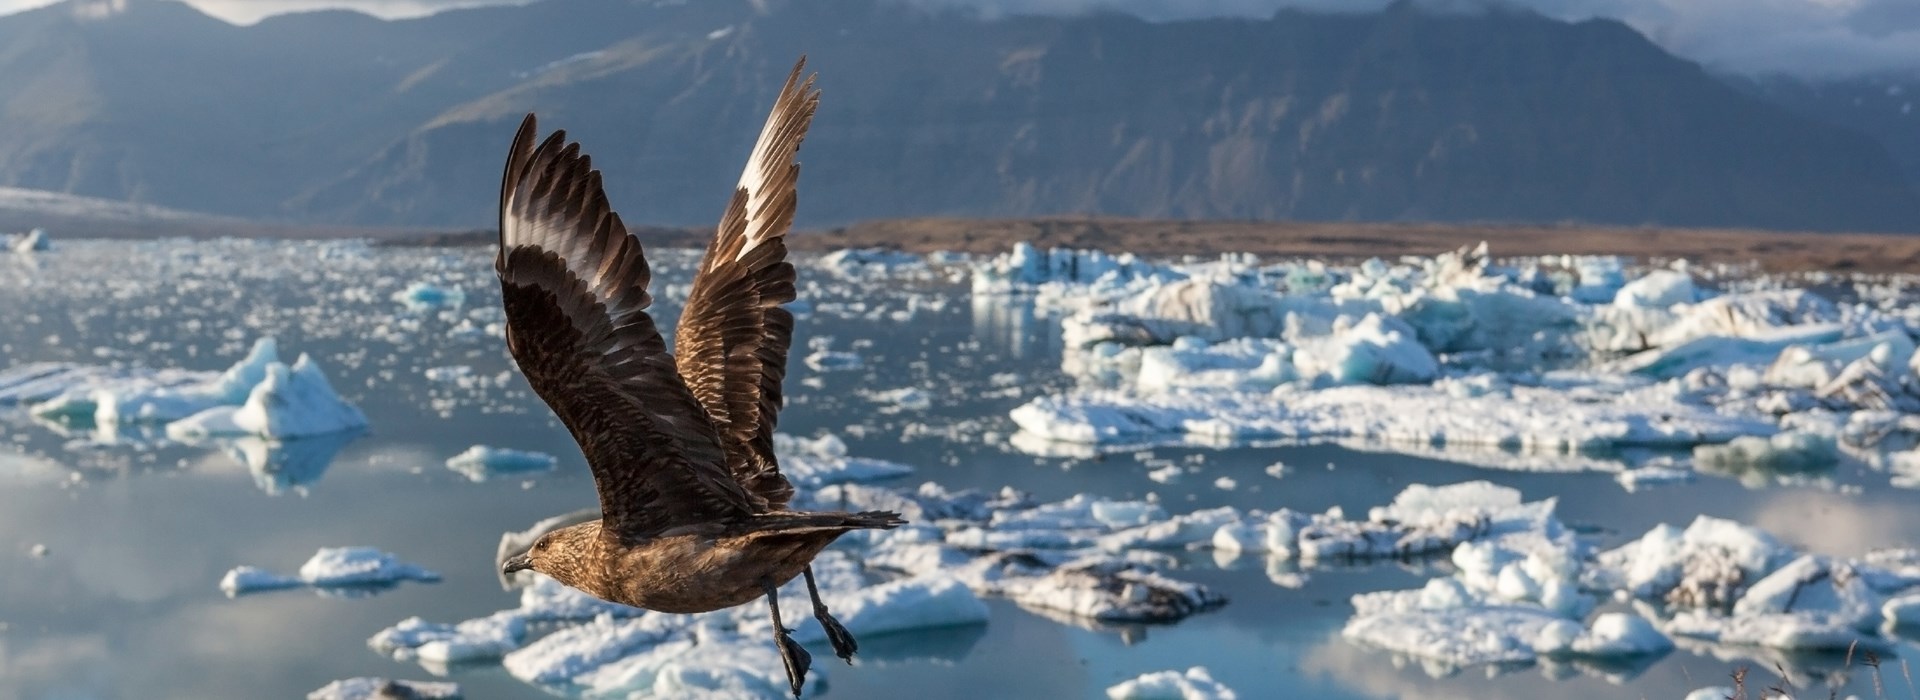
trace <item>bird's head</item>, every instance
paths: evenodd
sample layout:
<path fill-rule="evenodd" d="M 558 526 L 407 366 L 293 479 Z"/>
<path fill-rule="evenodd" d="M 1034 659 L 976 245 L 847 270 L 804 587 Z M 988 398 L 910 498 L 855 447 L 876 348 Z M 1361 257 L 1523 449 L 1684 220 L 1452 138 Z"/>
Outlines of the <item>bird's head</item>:
<path fill-rule="evenodd" d="M 539 537 L 527 551 L 506 560 L 502 566 L 502 573 L 508 575 L 525 570 L 537 571 L 555 579 L 563 584 L 578 588 L 593 556 L 597 543 L 600 526 L 599 521 L 590 521 L 555 530 Z"/>

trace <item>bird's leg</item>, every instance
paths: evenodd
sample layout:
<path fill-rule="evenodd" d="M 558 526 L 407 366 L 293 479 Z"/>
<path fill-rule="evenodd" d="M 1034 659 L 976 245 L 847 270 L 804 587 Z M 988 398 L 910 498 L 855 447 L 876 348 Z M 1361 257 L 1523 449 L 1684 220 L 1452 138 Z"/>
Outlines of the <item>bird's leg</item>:
<path fill-rule="evenodd" d="M 761 585 L 768 601 L 777 646 L 789 678 L 791 691 L 796 699 L 801 695 L 805 678 L 811 663 L 811 655 L 790 637 L 790 630 L 784 627 L 777 601 L 777 588 L 770 579 L 761 579 Z"/>
<path fill-rule="evenodd" d="M 803 574 L 813 606 L 814 615 L 823 628 L 837 656 L 850 664 L 857 649 L 857 642 L 847 629 L 830 614 L 826 605 L 821 601 L 817 588 L 814 575 L 810 565 L 803 569 Z"/>

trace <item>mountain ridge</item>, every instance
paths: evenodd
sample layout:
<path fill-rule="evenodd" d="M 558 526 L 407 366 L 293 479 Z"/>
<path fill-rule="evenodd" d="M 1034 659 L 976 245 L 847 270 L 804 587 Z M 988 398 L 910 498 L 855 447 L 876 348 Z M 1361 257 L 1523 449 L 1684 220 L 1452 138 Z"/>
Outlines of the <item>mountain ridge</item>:
<path fill-rule="evenodd" d="M 715 220 L 770 98 L 794 56 L 808 52 L 826 94 L 803 157 L 801 224 L 818 226 L 906 216 L 1026 216 L 1078 214 L 1207 219 L 1560 222 L 1912 232 L 1920 222 L 1920 192 L 1875 140 L 1738 90 L 1611 19 L 1565 23 L 1518 11 L 1436 14 L 1403 3 L 1371 15 L 1319 15 L 1286 9 L 1265 20 L 1222 19 L 1153 23 L 1122 15 L 980 19 L 869 0 L 721 0 L 683 4 L 565 0 L 461 10 L 390 22 L 346 12 L 281 15 L 246 28 L 228 25 L 180 4 L 126 0 L 122 16 L 81 20 L 76 1 L 0 18 L 0 157 L 0 183 L 231 214 L 311 223 L 458 227 L 490 224 L 500 151 L 525 111 L 578 138 L 606 172 L 610 197 L 629 219 L 674 226 Z"/>

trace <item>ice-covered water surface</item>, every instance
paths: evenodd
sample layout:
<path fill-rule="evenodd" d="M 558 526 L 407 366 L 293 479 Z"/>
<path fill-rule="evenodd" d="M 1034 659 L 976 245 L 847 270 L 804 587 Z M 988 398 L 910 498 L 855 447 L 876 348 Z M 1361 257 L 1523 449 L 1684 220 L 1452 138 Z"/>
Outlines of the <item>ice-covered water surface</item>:
<path fill-rule="evenodd" d="M 1797 688 L 1872 696 L 1872 674 L 1838 655 L 1786 648 L 1853 634 L 1879 642 L 1882 659 L 1910 649 L 1897 626 L 1920 607 L 1894 587 L 1909 555 L 1869 550 L 1920 542 L 1910 446 L 1920 424 L 1904 415 L 1896 364 L 1910 290 L 1898 281 L 1725 279 L 1709 269 L 1653 277 L 1600 260 L 1552 261 L 1491 283 L 1460 259 L 1368 267 L 1264 265 L 1241 257 L 1180 264 L 1050 255 L 1044 265 L 862 253 L 806 262 L 782 452 L 816 498 L 911 500 L 921 526 L 836 549 L 830 604 L 863 636 L 860 666 L 822 665 L 821 696 L 1096 697 L 1148 675 L 1197 667 L 1239 696 L 1392 697 L 1678 697 L 1749 665 L 1749 682 L 1784 668 Z M 299 696 L 344 678 L 446 679 L 474 698 L 756 686 L 771 650 L 757 606 L 700 622 L 611 618 L 603 625 L 564 599 L 501 590 L 494 573 L 499 535 L 593 504 L 585 465 L 506 360 L 487 250 L 371 248 L 359 243 L 103 243 L 62 237 L 50 251 L 5 260 L 0 280 L 0 559 L 0 686 L 24 696 Z M 1028 442 L 1014 411 L 1035 402 L 1093 406 L 1068 342 L 1103 328 L 1137 334 L 1107 349 L 1105 391 L 1135 397 L 1126 409 L 1224 394 L 1245 410 L 1202 415 L 1218 425 L 1116 442 Z M 303 352 L 367 429 L 316 436 L 191 434 L 169 428 L 187 397 L 240 407 L 265 383 L 262 407 L 291 392 Z M 310 554 L 345 545 L 374 546 L 442 578 L 364 598 L 286 594 L 228 598 L 215 586 L 227 570 L 252 563 L 290 575 Z M 1755 526 L 1776 544 L 1748 568 L 1674 568 L 1699 515 Z M 114 413 L 35 410 L 59 370 L 115 385 Z M 1531 659 L 1520 666 L 1472 667 L 1463 647 L 1425 623 L 1458 618 Z M 657 250 L 663 324 L 678 312 L 689 254 Z M 1673 608 L 1671 590 L 1721 590 L 1726 610 Z M 269 336 L 287 367 L 281 380 L 250 359 Z M 1406 488 L 1481 480 L 1509 487 L 1455 495 Z M 1073 321 L 1085 299 L 1112 299 L 1123 316 Z M 1226 427 L 1283 423 L 1331 429 L 1238 434 Z M 1435 591 L 1418 610 L 1367 595 Z M 1037 291 L 1038 299 L 967 293 L 980 274 L 988 291 Z M 1620 366 L 1646 330 L 1656 353 Z M 1484 323 L 1505 314 L 1528 320 L 1525 333 Z M 1712 572 L 1740 572 L 1744 585 L 1712 587 Z M 1738 530 L 1693 539 L 1725 548 Z M 1141 315 L 1205 306 L 1207 316 Z M 1818 288 L 1821 301 L 1780 287 Z"/>

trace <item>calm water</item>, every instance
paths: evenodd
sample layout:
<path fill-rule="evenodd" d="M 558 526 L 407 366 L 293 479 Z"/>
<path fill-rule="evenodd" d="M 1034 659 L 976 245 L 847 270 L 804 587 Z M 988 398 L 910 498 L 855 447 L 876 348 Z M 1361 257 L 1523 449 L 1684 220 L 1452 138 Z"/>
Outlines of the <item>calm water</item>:
<path fill-rule="evenodd" d="M 366 647 L 368 636 L 411 615 L 449 623 L 516 605 L 492 572 L 498 534 L 593 503 L 592 481 L 567 435 L 517 378 L 472 390 L 427 380 L 424 369 L 460 364 L 487 378 L 511 368 L 497 337 L 464 344 L 446 335 L 459 319 L 498 320 L 488 252 L 247 243 L 135 244 L 70 242 L 29 262 L 0 256 L 0 368 L 42 359 L 199 369 L 224 369 L 260 334 L 276 335 L 285 358 L 314 354 L 341 393 L 365 409 L 373 430 L 351 442 L 303 443 L 275 456 L 280 471 L 257 473 L 227 449 L 178 446 L 138 432 L 43 424 L 0 406 L 0 698 L 298 697 L 335 679 L 357 676 L 429 677 L 418 664 L 394 662 Z M 930 479 L 954 488 L 1015 486 L 1049 500 L 1084 491 L 1117 498 L 1155 493 L 1175 512 L 1216 505 L 1363 512 L 1410 484 L 1487 479 L 1519 488 L 1529 499 L 1558 496 L 1561 518 L 1609 544 L 1703 513 L 1755 523 L 1804 548 L 1841 555 L 1920 541 L 1920 498 L 1859 463 L 1791 485 L 1748 486 L 1720 477 L 1629 495 L 1606 474 L 1506 472 L 1426 458 L 1319 445 L 1226 449 L 1165 448 L 1093 458 L 1033 457 L 1007 447 L 1008 410 L 1048 387 L 1062 387 L 1056 325 L 1019 308 L 967 299 L 964 285 L 938 278 L 851 285 L 809 268 L 801 274 L 819 311 L 800 322 L 783 432 L 842 434 L 854 455 L 895 460 L 920 468 L 907 485 Z M 1845 660 L 1682 650 L 1637 668 L 1552 664 L 1435 676 L 1419 664 L 1348 644 L 1338 636 L 1354 592 L 1418 586 L 1440 569 L 1399 563 L 1295 569 L 1192 552 L 1176 576 L 1216 587 L 1231 604 L 1171 626 L 1096 628 L 1053 620 L 995 600 L 989 625 L 864 638 L 858 668 L 826 663 L 829 697 L 1004 698 L 1101 697 L 1105 687 L 1143 672 L 1203 664 L 1245 697 L 1660 698 L 1719 683 L 1739 664 L 1770 685 L 1777 663 L 1808 696 L 1875 694 L 1870 670 L 1832 674 Z M 215 588 L 223 572 L 242 563 L 290 573 L 320 546 L 373 545 L 444 574 L 446 580 L 349 600 L 293 591 L 228 599 Z M 442 462 L 476 442 L 561 455 L 553 474 L 472 483 Z M 444 670 L 474 698 L 548 697 L 490 665 Z M 459 307 L 409 309 L 389 297 L 418 279 L 462 286 L 468 297 Z M 866 370 L 818 374 L 798 362 L 813 336 L 864 355 Z M 883 414 L 864 392 L 920 385 L 936 395 L 933 410 Z M 1165 460 L 1200 463 L 1202 470 L 1173 485 L 1150 482 L 1145 473 Z M 656 284 L 684 283 L 685 255 L 664 255 Z M 1887 697 L 1911 695 L 1896 661 L 1887 663 Z M 1277 460 L 1293 467 L 1281 480 L 1262 471 Z M 1017 373 L 1018 396 L 991 378 Z M 1233 492 L 1211 486 L 1222 475 L 1240 482 Z M 666 293 L 660 309 L 671 317 L 678 294 Z M 908 322 L 888 315 L 918 308 Z"/>

